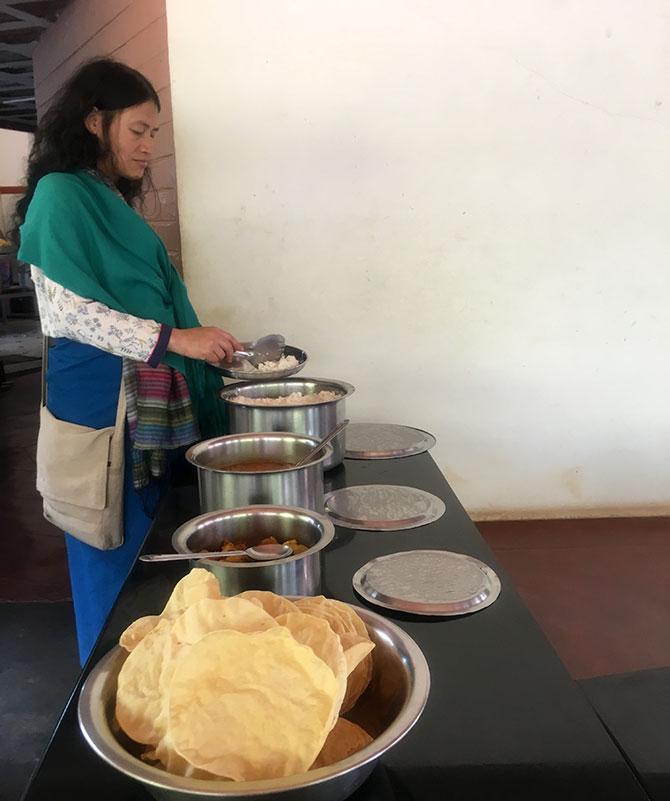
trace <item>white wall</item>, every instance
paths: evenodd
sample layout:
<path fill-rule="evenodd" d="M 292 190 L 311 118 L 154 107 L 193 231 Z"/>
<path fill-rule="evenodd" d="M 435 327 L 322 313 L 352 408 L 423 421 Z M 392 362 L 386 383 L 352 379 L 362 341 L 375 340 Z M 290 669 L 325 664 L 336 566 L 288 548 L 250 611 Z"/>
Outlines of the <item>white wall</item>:
<path fill-rule="evenodd" d="M 11 187 L 24 185 L 26 162 L 33 139 L 32 134 L 4 129 L 0 129 L 0 186 Z M 20 196 L 15 194 L 0 194 L 0 231 L 7 233 L 13 225 L 14 208 Z"/>
<path fill-rule="evenodd" d="M 184 269 L 191 295 L 203 318 L 247 338 L 277 329 L 311 354 L 307 373 L 348 379 L 358 387 L 349 410 L 354 420 L 394 421 L 428 428 L 439 437 L 433 455 L 474 517 L 670 512 L 670 359 L 670 292 L 669 115 L 670 19 L 662 0 L 593 2 L 533 0 L 446 2 L 439 0 L 200 0 L 167 2 Z"/>
<path fill-rule="evenodd" d="M 32 134 L 4 129 L 0 129 L 0 186 L 16 186 L 24 184 L 26 162 L 33 139 Z"/>

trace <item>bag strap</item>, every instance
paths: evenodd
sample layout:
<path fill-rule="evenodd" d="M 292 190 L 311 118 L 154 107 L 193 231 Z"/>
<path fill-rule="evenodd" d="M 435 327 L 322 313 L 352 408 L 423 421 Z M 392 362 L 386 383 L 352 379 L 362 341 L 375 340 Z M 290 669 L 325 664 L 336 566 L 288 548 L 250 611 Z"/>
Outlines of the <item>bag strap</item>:
<path fill-rule="evenodd" d="M 51 345 L 50 342 L 51 338 L 47 335 L 43 335 L 42 352 L 41 378 L 40 387 L 40 398 L 41 406 L 46 406 L 47 398 L 47 380 L 46 380 L 48 365 L 48 353 Z"/>
<path fill-rule="evenodd" d="M 122 373 L 119 392 L 119 398 L 117 408 L 117 412 L 115 424 L 115 431 L 114 435 L 123 439 L 125 430 L 126 415 L 127 409 L 126 395 L 125 382 L 125 378 Z"/>

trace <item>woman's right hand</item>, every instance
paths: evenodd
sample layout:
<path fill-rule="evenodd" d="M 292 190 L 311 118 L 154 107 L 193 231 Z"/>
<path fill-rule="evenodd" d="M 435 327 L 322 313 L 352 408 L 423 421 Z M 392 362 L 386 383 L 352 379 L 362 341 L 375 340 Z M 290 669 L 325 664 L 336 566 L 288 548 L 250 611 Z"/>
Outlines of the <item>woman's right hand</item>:
<path fill-rule="evenodd" d="M 168 345 L 168 350 L 189 358 L 203 360 L 213 364 L 217 364 L 223 361 L 232 362 L 234 350 L 243 350 L 241 343 L 231 334 L 217 327 L 208 326 L 185 329 L 173 328 Z"/>

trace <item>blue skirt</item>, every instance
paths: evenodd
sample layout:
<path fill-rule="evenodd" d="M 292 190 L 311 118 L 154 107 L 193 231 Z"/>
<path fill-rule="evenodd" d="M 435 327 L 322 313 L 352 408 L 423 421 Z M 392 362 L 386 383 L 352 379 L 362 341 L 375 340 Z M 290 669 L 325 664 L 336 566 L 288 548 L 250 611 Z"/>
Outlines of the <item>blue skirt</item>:
<path fill-rule="evenodd" d="M 154 487 L 148 492 L 139 493 L 133 489 L 129 439 L 126 435 L 126 450 L 124 492 L 124 542 L 118 549 L 104 551 L 96 549 L 67 534 L 65 536 L 76 623 L 80 662 L 84 664 L 90 655 L 120 591 L 138 555 L 152 521 L 151 516 L 159 501 L 160 487 Z M 94 428 L 114 426 L 121 383 L 122 359 L 99 349 L 63 338 L 53 340 L 48 355 L 47 380 L 47 407 L 54 416 L 65 421 Z"/>

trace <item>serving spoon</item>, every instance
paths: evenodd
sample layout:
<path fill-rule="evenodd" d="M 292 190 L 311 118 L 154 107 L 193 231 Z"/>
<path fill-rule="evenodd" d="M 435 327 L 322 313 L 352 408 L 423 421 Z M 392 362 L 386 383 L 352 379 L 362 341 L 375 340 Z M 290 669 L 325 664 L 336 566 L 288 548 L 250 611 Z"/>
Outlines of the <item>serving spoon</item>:
<path fill-rule="evenodd" d="M 285 544 L 262 544 L 244 549 L 214 552 L 194 553 L 144 554 L 139 557 L 140 561 L 151 562 L 160 562 L 199 559 L 204 559 L 245 555 L 256 561 L 267 561 L 280 559 L 290 556 L 293 552 L 292 548 Z"/>
<path fill-rule="evenodd" d="M 311 450 L 301 459 L 296 464 L 290 466 L 299 467 L 307 463 L 327 444 L 332 440 L 347 426 L 350 421 L 349 419 L 345 419 L 333 429 Z"/>
<path fill-rule="evenodd" d="M 263 362 L 272 361 L 277 361 L 282 357 L 285 346 L 285 339 L 283 335 L 277 334 L 270 334 L 259 338 L 249 345 L 247 350 L 234 351 L 234 357 L 247 359 L 251 364 L 257 367 Z"/>

